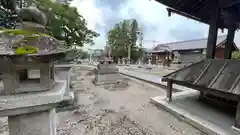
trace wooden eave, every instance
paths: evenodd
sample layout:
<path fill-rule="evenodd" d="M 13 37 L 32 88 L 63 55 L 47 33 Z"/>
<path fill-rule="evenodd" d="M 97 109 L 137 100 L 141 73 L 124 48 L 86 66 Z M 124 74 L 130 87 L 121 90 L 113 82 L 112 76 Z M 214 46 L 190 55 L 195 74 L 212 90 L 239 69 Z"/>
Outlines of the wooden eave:
<path fill-rule="evenodd" d="M 240 22 L 240 18 L 239 20 L 238 17 L 240 14 L 240 2 L 236 1 L 238 0 L 156 0 L 156 1 L 165 5 L 168 7 L 167 9 L 169 13 L 170 16 L 172 11 L 172 13 L 175 13 L 185 17 L 201 22 L 207 24 L 209 24 L 211 16 L 210 16 L 212 12 L 212 9 L 217 6 L 220 10 L 220 15 L 218 27 L 221 28 L 227 28 L 227 27 L 224 21 L 226 20 L 223 16 L 223 11 L 227 11 L 231 12 L 236 20 L 234 21 L 239 22 Z M 215 4 L 216 1 L 217 1 L 218 4 Z M 236 9 L 239 12 L 235 12 Z M 234 9 L 234 13 L 233 11 Z"/>

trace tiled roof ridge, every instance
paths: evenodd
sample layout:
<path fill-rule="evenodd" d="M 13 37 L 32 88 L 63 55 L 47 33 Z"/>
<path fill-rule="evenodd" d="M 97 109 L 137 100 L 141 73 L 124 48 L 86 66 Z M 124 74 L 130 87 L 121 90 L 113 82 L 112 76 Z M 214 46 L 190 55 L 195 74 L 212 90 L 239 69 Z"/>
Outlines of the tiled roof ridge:
<path fill-rule="evenodd" d="M 160 45 L 164 45 L 173 44 L 179 43 L 190 42 L 203 40 L 207 40 L 207 37 L 203 38 L 193 39 L 187 40 L 177 41 L 173 42 L 163 43 L 158 44 L 156 47 Z M 220 35 L 222 36 L 218 36 L 217 38 L 222 37 L 226 36 L 225 37 L 228 35 Z"/>

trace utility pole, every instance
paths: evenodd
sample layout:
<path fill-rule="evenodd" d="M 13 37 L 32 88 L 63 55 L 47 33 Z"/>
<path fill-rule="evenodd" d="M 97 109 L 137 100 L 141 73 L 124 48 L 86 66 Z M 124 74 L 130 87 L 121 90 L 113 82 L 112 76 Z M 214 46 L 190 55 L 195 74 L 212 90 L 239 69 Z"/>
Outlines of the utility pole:
<path fill-rule="evenodd" d="M 93 50 L 92 49 L 88 49 L 89 53 L 89 63 L 92 64 L 92 58 Z"/>
<path fill-rule="evenodd" d="M 106 52 L 108 56 L 106 57 L 111 58 L 111 53 L 112 49 L 111 51 L 111 46 L 107 44 L 106 47 L 106 51 L 108 52 Z"/>
<path fill-rule="evenodd" d="M 130 66 L 131 62 L 131 44 L 129 44 L 128 47 L 128 63 Z"/>
<path fill-rule="evenodd" d="M 131 62 L 131 43 L 128 43 L 128 57 L 127 64 L 130 65 L 131 64 L 130 60 Z M 130 36 L 128 32 L 127 35 L 128 36 Z"/>
<path fill-rule="evenodd" d="M 140 57 L 139 64 L 142 64 L 143 58 L 143 32 L 140 31 L 140 45 L 141 53 Z"/>

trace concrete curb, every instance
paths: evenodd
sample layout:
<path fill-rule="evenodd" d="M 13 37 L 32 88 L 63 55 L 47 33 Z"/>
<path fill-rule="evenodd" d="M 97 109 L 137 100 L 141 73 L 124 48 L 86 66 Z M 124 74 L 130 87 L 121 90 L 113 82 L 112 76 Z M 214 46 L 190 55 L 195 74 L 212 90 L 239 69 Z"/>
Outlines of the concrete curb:
<path fill-rule="evenodd" d="M 139 79 L 137 80 L 143 81 L 150 84 L 160 87 L 164 89 L 168 88 L 167 87 L 166 85 L 158 83 L 153 82 L 150 80 L 143 79 L 136 76 L 135 76 L 122 72 L 119 73 L 125 76 L 132 77 L 130 78 Z M 173 87 L 173 91 L 176 92 L 182 91 L 181 90 L 174 88 Z"/>
<path fill-rule="evenodd" d="M 146 83 L 146 81 L 142 80 L 132 77 L 125 75 L 124 74 L 124 78 L 130 79 L 131 81 L 146 88 L 150 88 L 155 89 L 162 91 L 162 87 L 160 87 L 156 85 L 150 83 Z"/>
<path fill-rule="evenodd" d="M 135 71 L 129 71 L 121 69 L 118 71 L 123 75 L 128 76 L 133 78 L 138 79 L 140 80 L 151 84 L 165 89 L 167 88 L 167 83 L 165 82 L 161 82 L 161 78 L 159 77 L 157 80 L 146 78 L 148 77 L 145 77 L 143 76 L 147 74 L 142 74 L 142 76 L 139 75 L 141 74 L 137 75 L 137 72 L 133 73 Z M 190 88 L 184 87 L 179 85 L 173 84 L 173 90 L 174 92 L 189 91 L 196 91 Z M 156 77 L 154 78 L 156 79 Z"/>
<path fill-rule="evenodd" d="M 174 116 L 186 122 L 203 132 L 210 135 L 229 135 L 229 134 L 222 130 L 218 127 L 211 123 L 198 117 L 193 115 L 186 111 L 182 109 L 178 108 L 170 103 L 169 104 L 166 98 L 161 96 L 157 96 L 150 99 L 150 102 L 161 108 L 166 111 L 170 113 Z M 199 94 L 199 92 L 181 92 L 177 94 L 179 95 L 173 95 L 173 97 L 174 99 L 179 98 L 184 96 L 186 97 L 195 94 Z"/>

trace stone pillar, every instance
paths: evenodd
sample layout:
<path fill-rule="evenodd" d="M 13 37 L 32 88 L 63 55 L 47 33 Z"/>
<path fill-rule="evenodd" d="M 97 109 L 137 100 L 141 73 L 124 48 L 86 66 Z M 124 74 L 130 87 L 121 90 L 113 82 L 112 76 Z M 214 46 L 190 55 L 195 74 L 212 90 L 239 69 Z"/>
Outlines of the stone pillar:
<path fill-rule="evenodd" d="M 210 17 L 210 21 L 209 32 L 207 44 L 206 57 L 207 58 L 211 59 L 215 57 L 215 53 L 216 43 L 218 31 L 218 25 L 220 13 L 220 9 L 218 7 L 214 7 L 216 8 L 213 8 L 212 12 L 210 13 L 212 13 Z M 217 3 L 217 0 L 214 1 Z"/>
<path fill-rule="evenodd" d="M 73 92 L 69 90 L 68 83 L 70 79 L 66 79 L 57 81 L 53 80 L 54 72 L 53 68 L 51 64 L 41 65 L 43 63 L 36 63 L 35 68 L 30 68 L 28 63 L 26 61 L 22 61 L 22 64 L 17 66 L 29 70 L 41 69 L 40 77 L 41 81 L 35 81 L 30 79 L 33 77 L 27 78 L 30 80 L 24 80 L 24 83 L 20 83 L 17 88 L 10 83 L 4 83 L 4 89 L 8 95 L 6 96 L 0 92 L 0 117 L 8 117 L 9 131 L 9 135 L 56 135 L 56 128 L 57 126 L 55 122 L 56 113 L 55 109 L 64 102 L 70 102 L 74 100 Z M 4 74 L 5 77 L 1 78 L 5 81 L 16 82 L 20 82 L 19 79 L 20 73 L 16 71 L 19 70 L 15 64 L 11 65 L 8 65 L 8 68 L 13 69 L 12 72 L 15 73 Z M 44 88 L 49 85 L 52 85 L 52 87 Z M 0 74 L 1 73 L 6 70 L 0 70 Z M 5 88 L 10 88 L 6 90 Z"/>
<path fill-rule="evenodd" d="M 42 85 L 47 85 L 50 83 L 53 83 L 51 82 L 50 82 L 52 74 L 51 73 L 51 69 L 49 65 L 47 64 L 43 66 L 42 66 L 40 70 L 40 80 Z M 46 86 L 48 87 L 50 86 Z"/>
<path fill-rule="evenodd" d="M 151 66 L 151 59 L 149 57 L 148 61 L 148 65 Z"/>
<path fill-rule="evenodd" d="M 130 65 L 131 63 L 131 45 L 129 43 L 128 48 L 128 55 L 127 64 Z"/>
<path fill-rule="evenodd" d="M 234 39 L 235 33 L 235 29 L 234 25 L 230 25 L 232 26 L 229 26 L 228 31 L 226 42 L 224 50 L 224 59 L 231 59 L 233 49 L 234 45 Z"/>
<path fill-rule="evenodd" d="M 57 135 L 56 130 L 56 113 L 55 109 L 53 109 L 49 110 L 40 112 L 36 112 L 28 114 L 16 116 L 11 116 L 8 118 L 9 128 L 9 135 Z"/>

